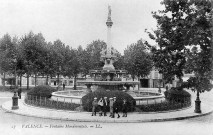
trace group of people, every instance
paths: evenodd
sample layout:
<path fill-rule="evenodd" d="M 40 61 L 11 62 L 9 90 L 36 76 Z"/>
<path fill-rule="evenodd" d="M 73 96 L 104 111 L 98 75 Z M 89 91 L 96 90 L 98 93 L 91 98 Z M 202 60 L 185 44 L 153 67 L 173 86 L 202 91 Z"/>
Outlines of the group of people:
<path fill-rule="evenodd" d="M 97 97 L 95 97 L 92 103 L 92 116 L 96 116 L 96 113 L 99 108 L 99 116 L 107 116 L 107 111 L 109 107 L 110 113 L 109 117 L 113 118 L 115 117 L 115 113 L 117 114 L 117 118 L 120 118 L 120 116 L 118 112 L 119 105 L 116 99 L 116 97 L 111 98 L 110 97 L 108 102 L 107 97 L 101 98 L 98 100 L 97 101 Z M 126 99 L 123 99 L 122 107 L 123 117 L 127 117 L 127 103 Z"/>

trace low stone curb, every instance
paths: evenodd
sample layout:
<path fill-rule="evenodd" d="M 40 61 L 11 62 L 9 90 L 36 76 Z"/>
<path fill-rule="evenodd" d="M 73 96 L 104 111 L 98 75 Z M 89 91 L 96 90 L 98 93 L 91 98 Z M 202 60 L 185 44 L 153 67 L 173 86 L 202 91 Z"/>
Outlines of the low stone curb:
<path fill-rule="evenodd" d="M 54 109 L 42 107 L 30 105 L 26 103 L 23 101 L 22 101 L 24 105 L 28 106 L 29 107 L 37 108 L 47 110 L 53 111 L 57 111 L 62 112 L 60 111 L 71 113 L 83 113 L 90 114 L 91 112 L 74 111 L 64 110 L 58 109 Z M 165 111 L 150 112 L 133 112 L 136 114 L 151 114 L 162 113 L 166 113 L 180 111 L 188 109 L 192 107 L 192 106 L 192 105 L 185 108 L 178 109 Z"/>
<path fill-rule="evenodd" d="M 209 111 L 206 113 L 196 114 L 189 116 L 177 117 L 173 118 L 169 118 L 155 119 L 156 118 L 151 119 L 147 119 L 141 120 L 142 119 L 136 120 L 120 120 L 116 118 L 114 119 L 108 120 L 92 119 L 82 119 L 66 118 L 55 117 L 43 116 L 34 115 L 30 114 L 20 113 L 16 111 L 10 110 L 6 108 L 2 107 L 4 106 L 2 104 L 1 107 L 4 111 L 15 114 L 24 116 L 28 116 L 32 117 L 48 119 L 57 120 L 73 121 L 82 122 L 92 122 L 109 123 L 137 123 L 154 122 L 159 122 L 168 121 L 181 120 L 190 118 L 199 117 L 211 114 L 213 111 L 213 110 Z"/>

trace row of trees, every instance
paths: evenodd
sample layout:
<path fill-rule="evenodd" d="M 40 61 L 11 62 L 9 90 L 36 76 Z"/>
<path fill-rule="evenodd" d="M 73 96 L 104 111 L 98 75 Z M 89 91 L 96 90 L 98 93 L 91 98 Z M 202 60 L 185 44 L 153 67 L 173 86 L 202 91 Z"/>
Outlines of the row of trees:
<path fill-rule="evenodd" d="M 0 40 L 0 70 L 2 74 L 9 74 L 18 75 L 21 81 L 22 76 L 27 77 L 27 88 L 29 85 L 29 77 L 34 76 L 36 81 L 36 76 L 45 76 L 47 79 L 46 83 L 48 84 L 48 79 L 52 77 L 58 76 L 58 84 L 59 82 L 59 75 L 66 76 L 70 78 L 74 76 L 75 80 L 80 73 L 83 77 L 89 74 L 89 70 L 94 69 L 99 69 L 103 67 L 104 63 L 100 61 L 101 56 L 100 52 L 106 48 L 106 43 L 102 41 L 98 40 L 94 41 L 86 46 L 84 50 L 81 45 L 76 49 L 64 44 L 61 40 L 57 40 L 53 42 L 47 42 L 41 33 L 35 34 L 32 32 L 28 33 L 19 39 L 16 37 L 12 38 L 9 34 L 5 34 Z M 143 76 L 149 73 L 149 69 L 150 65 L 146 68 L 146 63 L 151 64 L 151 62 L 144 62 L 148 60 L 143 56 L 149 57 L 149 53 L 145 52 L 145 47 L 141 39 L 138 42 L 129 46 L 125 51 L 123 57 L 117 50 L 117 60 L 114 64 L 116 69 L 127 69 L 132 76 Z M 76 81 L 74 85 L 76 89 Z M 145 73 L 140 69 L 146 71 Z M 3 83 L 4 86 L 4 80 Z"/>

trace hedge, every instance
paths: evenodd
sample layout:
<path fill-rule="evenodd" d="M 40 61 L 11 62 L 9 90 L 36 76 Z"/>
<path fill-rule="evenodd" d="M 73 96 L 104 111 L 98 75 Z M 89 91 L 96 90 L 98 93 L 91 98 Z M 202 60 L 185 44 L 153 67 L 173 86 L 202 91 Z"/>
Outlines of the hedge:
<path fill-rule="evenodd" d="M 181 102 L 181 103 L 185 102 L 186 98 L 187 100 L 191 100 L 191 96 L 190 93 L 189 93 L 186 91 L 180 88 L 173 88 L 175 87 L 171 88 L 171 89 L 164 92 L 165 96 L 165 97 L 167 100 L 172 101 Z"/>
<path fill-rule="evenodd" d="M 126 93 L 121 91 L 101 91 L 97 90 L 97 91 L 89 93 L 86 95 L 82 97 L 82 105 L 84 110 L 87 111 L 92 111 L 92 103 L 95 97 L 97 97 L 97 101 L 98 100 L 102 97 L 102 98 L 107 97 L 108 102 L 108 106 L 109 104 L 109 98 L 116 97 L 116 99 L 118 103 L 118 111 L 122 111 L 122 107 L 123 99 L 126 99 L 127 101 L 127 110 L 130 111 L 134 111 L 136 103 L 135 99 L 133 97 Z M 107 108 L 108 112 L 109 110 L 109 106 Z"/>
<path fill-rule="evenodd" d="M 47 85 L 39 85 L 41 86 L 37 86 L 31 89 L 27 94 L 28 95 L 30 95 L 36 97 L 36 96 L 39 97 L 43 97 L 50 98 L 52 96 L 52 92 L 55 92 L 56 90 L 56 89 L 51 87 Z"/>

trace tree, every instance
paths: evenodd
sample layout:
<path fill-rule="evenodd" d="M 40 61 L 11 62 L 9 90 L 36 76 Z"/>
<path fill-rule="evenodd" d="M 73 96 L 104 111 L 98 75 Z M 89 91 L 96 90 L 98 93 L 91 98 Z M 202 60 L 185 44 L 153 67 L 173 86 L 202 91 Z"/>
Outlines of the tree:
<path fill-rule="evenodd" d="M 54 64 L 55 60 L 54 57 L 54 53 L 53 46 L 51 42 L 50 42 L 46 44 L 45 47 L 43 56 L 43 60 L 44 66 L 41 74 L 44 75 L 46 75 L 46 85 L 48 85 L 48 81 L 49 77 L 51 77 L 55 75 L 56 73 L 54 68 Z"/>
<path fill-rule="evenodd" d="M 8 74 L 15 74 L 16 68 L 15 70 L 16 66 L 17 51 L 16 48 L 17 44 L 16 43 L 18 42 L 13 41 L 10 35 L 8 34 L 6 34 L 1 38 L 0 43 L 0 69 L 1 69 L 0 71 L 4 74 L 3 85 L 5 85 L 5 76 L 6 72 Z M 15 80 L 16 82 L 16 77 Z"/>
<path fill-rule="evenodd" d="M 58 39 L 59 40 L 54 41 L 53 46 L 53 52 L 54 50 L 53 54 L 54 64 L 53 62 L 55 72 L 57 73 L 58 79 L 58 85 L 60 85 L 59 82 L 60 84 L 59 80 L 60 81 L 59 79 L 60 73 L 61 75 L 63 71 L 64 73 L 65 61 L 65 57 L 64 59 L 65 53 L 65 45 L 62 41 Z"/>
<path fill-rule="evenodd" d="M 103 41 L 98 40 L 94 41 L 91 43 L 87 45 L 86 50 L 89 55 L 90 53 L 90 59 L 87 65 L 87 69 L 98 69 L 102 68 L 104 64 L 101 60 L 101 56 L 100 52 L 104 49 L 106 49 L 106 45 L 107 46 L 105 42 Z"/>
<path fill-rule="evenodd" d="M 122 55 L 118 52 L 117 53 L 117 59 L 116 57 L 117 61 L 115 61 L 114 65 L 115 69 L 121 70 L 125 69 L 124 60 L 124 56 Z"/>
<path fill-rule="evenodd" d="M 71 65 L 71 73 L 73 77 L 74 75 L 74 90 L 78 89 L 77 88 L 76 86 L 78 85 L 76 83 L 78 75 L 81 71 L 81 65 L 80 58 L 81 54 L 80 56 L 81 52 L 81 50 L 73 49 L 72 48 L 71 53 L 72 54 L 71 61 L 69 62 L 73 63 Z"/>
<path fill-rule="evenodd" d="M 152 69 L 152 65 L 151 54 L 150 55 L 146 49 L 146 46 L 144 44 L 142 40 L 138 40 L 137 43 L 132 44 L 125 49 L 124 52 L 124 60 L 125 68 L 131 75 L 133 79 L 134 80 L 137 75 L 138 78 L 142 77 L 146 77 L 149 74 Z"/>
<path fill-rule="evenodd" d="M 182 83 L 181 88 L 185 87 L 192 88 L 196 91 L 199 99 L 199 93 L 202 91 L 209 90 L 213 86 L 209 85 L 211 77 L 209 75 L 211 71 L 211 63 L 212 59 L 211 54 L 211 41 L 212 37 L 211 28 L 211 21 L 207 18 L 210 16 L 211 6 L 210 1 L 204 0 L 197 1 L 193 0 L 180 0 L 174 1 L 164 0 L 161 4 L 165 5 L 165 9 L 158 12 L 153 12 L 153 16 L 157 21 L 157 31 L 156 29 L 152 35 L 149 31 L 150 38 L 154 39 L 158 43 L 158 47 L 151 49 L 154 55 L 154 59 L 155 65 L 164 76 L 170 80 L 175 76 L 182 82 L 183 71 L 189 69 L 194 72 L 195 76 L 189 79 L 187 84 Z M 199 48 L 198 51 L 191 51 L 190 48 L 195 47 Z"/>
<path fill-rule="evenodd" d="M 42 34 L 41 33 L 35 34 L 33 32 L 29 32 L 28 34 L 21 38 L 20 43 L 20 50 L 23 52 L 20 52 L 24 55 L 22 56 L 24 60 L 23 59 L 23 64 L 25 67 L 21 69 L 24 69 L 26 74 L 27 74 L 27 89 L 29 89 L 29 76 L 34 75 L 35 75 L 35 86 L 36 84 L 36 77 L 38 74 L 42 74 L 43 72 L 44 66 L 45 68 L 44 61 L 44 57 L 43 57 L 45 53 L 45 47 L 46 43 L 44 38 Z"/>
<path fill-rule="evenodd" d="M 78 46 L 77 51 L 78 51 L 78 55 L 80 64 L 80 71 L 82 74 L 82 76 L 85 76 L 89 74 L 89 70 L 91 70 L 90 67 L 91 69 L 91 65 L 90 60 L 91 54 L 88 54 L 90 53 L 81 47 L 83 46 Z"/>

